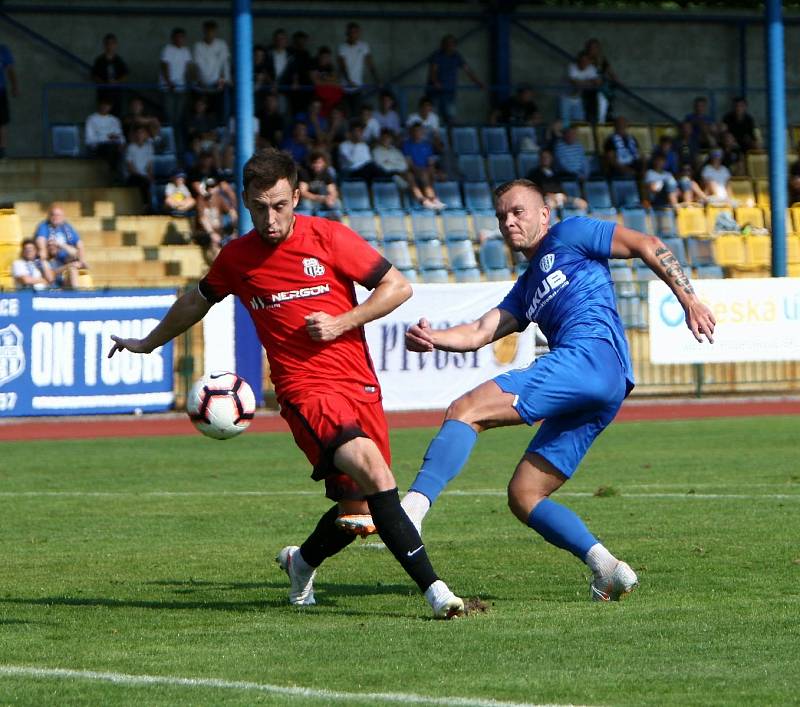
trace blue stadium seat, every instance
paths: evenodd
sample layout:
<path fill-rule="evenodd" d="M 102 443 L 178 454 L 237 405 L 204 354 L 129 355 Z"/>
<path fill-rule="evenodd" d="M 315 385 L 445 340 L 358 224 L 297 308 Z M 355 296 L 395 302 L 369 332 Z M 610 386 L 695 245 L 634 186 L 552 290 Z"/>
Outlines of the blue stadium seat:
<path fill-rule="evenodd" d="M 689 265 L 684 240 L 677 237 L 666 237 L 662 239 L 664 243 L 673 253 L 683 267 L 687 267 Z"/>
<path fill-rule="evenodd" d="M 660 278 L 646 265 L 638 261 L 635 267 L 634 274 L 634 281 L 638 284 L 641 297 L 646 300 L 648 292 L 648 287 L 647 283 L 652 280 L 659 280 Z"/>
<path fill-rule="evenodd" d="M 447 269 L 443 268 L 430 268 L 432 269 L 422 270 L 422 281 L 426 283 L 444 284 L 449 282 L 449 274 Z"/>
<path fill-rule="evenodd" d="M 483 211 L 493 209 L 492 193 L 489 185 L 484 182 L 468 182 L 464 184 L 464 198 L 466 207 L 470 211 Z"/>
<path fill-rule="evenodd" d="M 636 296 L 632 297 L 618 298 L 617 303 L 618 311 L 625 328 L 646 328 L 646 322 L 641 299 Z"/>
<path fill-rule="evenodd" d="M 458 169 L 464 181 L 471 182 L 486 182 L 486 174 L 483 157 L 479 155 L 459 155 L 458 160 Z"/>
<path fill-rule="evenodd" d="M 384 244 L 383 251 L 384 257 L 390 262 L 399 270 L 403 271 L 413 268 L 412 260 L 407 241 L 394 241 L 389 243 Z"/>
<path fill-rule="evenodd" d="M 490 280 L 499 280 L 511 278 L 511 274 L 508 264 L 505 243 L 499 239 L 488 239 L 480 246 L 479 257 L 482 269 Z"/>
<path fill-rule="evenodd" d="M 450 135 L 452 150 L 458 155 L 476 155 L 481 153 L 477 128 L 470 126 L 451 127 Z"/>
<path fill-rule="evenodd" d="M 653 217 L 655 234 L 660 238 L 677 236 L 675 212 L 671 207 L 666 209 L 658 209 L 653 212 Z"/>
<path fill-rule="evenodd" d="M 413 236 L 415 240 L 430 240 L 439 238 L 435 215 L 429 210 L 423 211 L 413 211 L 411 214 L 411 225 Z"/>
<path fill-rule="evenodd" d="M 582 198 L 582 192 L 581 194 L 580 184 L 576 181 L 562 181 L 562 188 L 567 196 L 575 198 Z"/>
<path fill-rule="evenodd" d="M 372 209 L 367 184 L 362 181 L 346 181 L 341 183 L 340 189 L 341 197 L 344 207 L 348 211 L 366 211 Z"/>
<path fill-rule="evenodd" d="M 383 242 L 387 243 L 400 240 L 407 241 L 408 237 L 405 220 L 405 216 L 403 212 L 382 212 L 379 216 L 381 227 Z"/>
<path fill-rule="evenodd" d="M 517 154 L 528 152 L 538 152 L 538 150 L 524 149 L 522 148 L 538 145 L 535 128 L 527 126 L 512 126 L 510 129 L 512 153 Z"/>
<path fill-rule="evenodd" d="M 613 201 L 617 208 L 621 208 L 635 206 L 640 204 L 640 197 L 637 183 L 633 180 L 613 180 L 611 183 L 611 190 Z"/>
<path fill-rule="evenodd" d="M 462 211 L 445 211 L 441 217 L 446 241 L 470 240 L 470 231 L 466 213 Z"/>
<path fill-rule="evenodd" d="M 539 153 L 531 152 L 522 152 L 517 157 L 517 175 L 521 178 L 527 178 L 528 174 L 539 166 L 540 160 Z"/>
<path fill-rule="evenodd" d="M 455 270 L 454 274 L 457 283 L 475 283 L 481 281 L 481 275 L 480 270 L 477 268 L 471 268 Z"/>
<path fill-rule="evenodd" d="M 610 268 L 610 273 L 614 284 L 615 294 L 619 297 L 630 297 L 638 295 L 638 290 L 634 281 L 633 273 L 631 269 L 625 261 L 610 261 L 621 263 L 622 267 L 614 267 Z"/>
<path fill-rule="evenodd" d="M 51 136 L 53 155 L 60 157 L 78 157 L 81 151 L 80 132 L 79 126 L 74 124 L 64 125 L 55 124 L 51 126 Z"/>
<path fill-rule="evenodd" d="M 687 239 L 688 254 L 692 265 L 696 268 L 704 268 L 718 265 L 715 258 L 712 240 L 693 238 Z"/>
<path fill-rule="evenodd" d="M 376 212 L 393 212 L 404 209 L 402 198 L 399 190 L 397 186 L 394 182 L 374 182 L 372 186 L 372 191 L 374 204 Z"/>
<path fill-rule="evenodd" d="M 609 187 L 607 182 L 603 180 L 591 180 L 584 183 L 584 193 L 589 205 L 592 210 L 599 209 L 609 208 L 613 206 Z"/>
<path fill-rule="evenodd" d="M 494 183 L 511 181 L 516 178 L 516 171 L 513 157 L 509 154 L 490 154 L 487 159 L 487 169 L 490 181 Z"/>
<path fill-rule="evenodd" d="M 498 221 L 494 211 L 486 211 L 472 214 L 474 229 L 476 236 L 482 231 L 499 231 L 499 226 Z"/>
<path fill-rule="evenodd" d="M 578 208 L 574 206 L 570 206 L 568 207 L 561 207 L 560 212 L 561 220 L 571 217 L 582 216 L 586 216 L 588 212 L 584 209 Z"/>
<path fill-rule="evenodd" d="M 173 154 L 158 154 L 153 156 L 153 174 L 156 181 L 167 181 L 178 168 L 177 157 Z"/>
<path fill-rule="evenodd" d="M 475 255 L 473 244 L 470 240 L 459 240 L 457 241 L 451 241 L 447 243 L 447 247 L 448 257 L 451 269 L 455 271 L 460 270 L 477 268 L 478 264 Z"/>
<path fill-rule="evenodd" d="M 592 209 L 590 214 L 592 218 L 603 220 L 615 223 L 618 223 L 618 215 L 616 210 L 612 206 L 607 208 L 598 208 Z"/>
<path fill-rule="evenodd" d="M 648 212 L 643 207 L 628 207 L 621 209 L 623 220 L 623 225 L 628 228 L 644 233 L 653 233 Z"/>
<path fill-rule="evenodd" d="M 695 277 L 699 279 L 722 279 L 724 275 L 722 267 L 718 265 L 705 265 L 695 267 Z"/>
<path fill-rule="evenodd" d="M 156 139 L 156 149 L 159 154 L 175 154 L 176 148 L 174 129 L 171 125 L 162 125 L 159 134 Z"/>
<path fill-rule="evenodd" d="M 452 181 L 440 182 L 435 183 L 434 188 L 438 198 L 446 205 L 447 209 L 463 209 L 464 207 L 458 182 Z"/>
<path fill-rule="evenodd" d="M 349 213 L 348 219 L 350 228 L 361 236 L 363 239 L 375 243 L 378 239 L 378 235 L 375 222 L 374 211 L 353 211 Z"/>
<path fill-rule="evenodd" d="M 485 153 L 488 155 L 497 154 L 506 154 L 510 152 L 509 146 L 508 135 L 504 127 L 495 126 L 481 127 L 481 137 Z"/>

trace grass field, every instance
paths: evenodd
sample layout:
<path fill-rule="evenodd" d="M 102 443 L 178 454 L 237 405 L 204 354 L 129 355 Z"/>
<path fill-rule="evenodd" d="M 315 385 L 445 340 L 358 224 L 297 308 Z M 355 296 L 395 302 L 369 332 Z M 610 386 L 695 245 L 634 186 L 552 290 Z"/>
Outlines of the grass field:
<path fill-rule="evenodd" d="M 514 520 L 505 508 L 504 485 L 530 434 L 527 429 L 495 430 L 482 437 L 467 469 L 434 508 L 425 527 L 425 540 L 437 570 L 461 595 L 482 597 L 490 611 L 453 622 L 430 621 L 428 607 L 387 552 L 361 540 L 324 565 L 317 578 L 317 607 L 299 610 L 286 605 L 287 580 L 271 559 L 284 544 L 299 544 L 328 505 L 288 435 L 247 435 L 224 444 L 199 437 L 4 443 L 0 451 L 1 572 L 0 577 L 0 703 L 33 705 L 402 704 L 480 705 L 489 701 L 596 705 L 797 704 L 800 699 L 800 479 L 798 417 L 620 424 L 604 433 L 560 498 L 579 513 L 610 548 L 640 572 L 641 588 L 623 603 L 599 604 L 588 602 L 588 573 L 576 559 L 549 546 Z M 393 435 L 396 472 L 402 489 L 410 482 L 433 430 L 402 430 Z M 197 679 L 153 684 L 123 676 L 162 676 Z M 112 673 L 104 676 L 46 672 L 58 669 Z M 43 669 L 14 675 L 12 666 Z M 292 685 L 309 691 L 279 692 Z"/>

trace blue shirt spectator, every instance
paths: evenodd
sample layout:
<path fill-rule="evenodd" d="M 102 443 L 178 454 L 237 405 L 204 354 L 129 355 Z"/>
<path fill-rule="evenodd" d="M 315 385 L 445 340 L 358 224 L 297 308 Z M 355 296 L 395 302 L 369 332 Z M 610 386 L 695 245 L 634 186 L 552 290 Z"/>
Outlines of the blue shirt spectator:
<path fill-rule="evenodd" d="M 293 158 L 296 162 L 301 164 L 305 162 L 309 154 L 309 147 L 308 130 L 305 123 L 299 122 L 295 124 L 291 135 L 285 138 L 279 148 L 291 154 Z"/>
<path fill-rule="evenodd" d="M 47 252 L 47 245 L 49 241 L 53 241 L 59 245 L 57 257 L 62 260 L 76 260 L 83 261 L 83 245 L 79 235 L 73 227 L 66 221 L 63 209 L 59 204 L 52 204 L 48 211 L 48 218 L 39 224 L 35 231 L 34 236 L 40 258 L 47 261 L 51 256 Z"/>
<path fill-rule="evenodd" d="M 577 139 L 577 134 L 574 128 L 568 128 L 564 133 L 563 139 L 557 142 L 554 152 L 557 170 L 560 173 L 565 174 L 580 180 L 585 180 L 589 175 L 589 166 L 584 147 Z"/>
<path fill-rule="evenodd" d="M 483 84 L 468 65 L 462 56 L 457 50 L 457 41 L 454 35 L 447 35 L 442 38 L 440 48 L 431 54 L 429 61 L 429 72 L 427 93 L 437 101 L 439 113 L 446 123 L 451 123 L 455 116 L 455 99 L 458 82 L 458 73 L 461 68 L 477 86 L 484 88 Z"/>
<path fill-rule="evenodd" d="M 404 141 L 402 147 L 402 151 L 405 156 L 409 158 L 414 166 L 422 168 L 428 167 L 431 163 L 431 159 L 435 154 L 432 143 L 428 140 L 422 137 L 419 141 L 415 141 L 409 138 Z"/>

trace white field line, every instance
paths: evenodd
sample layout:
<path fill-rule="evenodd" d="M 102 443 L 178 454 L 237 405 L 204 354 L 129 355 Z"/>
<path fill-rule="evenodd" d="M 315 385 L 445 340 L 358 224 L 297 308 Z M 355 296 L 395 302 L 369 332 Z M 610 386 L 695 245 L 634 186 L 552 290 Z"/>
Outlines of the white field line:
<path fill-rule="evenodd" d="M 89 681 L 134 686 L 158 686 L 219 689 L 257 692 L 278 695 L 286 697 L 348 702 L 420 704 L 442 705 L 448 707 L 557 707 L 553 705 L 533 705 L 529 703 L 510 702 L 487 699 L 456 697 L 436 697 L 407 693 L 366 693 L 335 691 L 294 686 L 285 686 L 245 681 L 232 681 L 215 678 L 192 678 L 168 676 L 142 675 L 57 668 L 43 668 L 30 666 L 0 665 L 0 676 Z"/>

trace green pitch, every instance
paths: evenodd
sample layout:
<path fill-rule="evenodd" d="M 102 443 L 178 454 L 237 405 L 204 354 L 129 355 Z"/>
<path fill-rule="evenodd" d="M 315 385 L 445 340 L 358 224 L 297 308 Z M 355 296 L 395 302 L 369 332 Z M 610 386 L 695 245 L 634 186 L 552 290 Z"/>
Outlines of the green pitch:
<path fill-rule="evenodd" d="M 588 573 L 576 559 L 550 547 L 512 518 L 505 507 L 504 486 L 530 435 L 527 429 L 495 430 L 482 437 L 467 469 L 435 506 L 425 526 L 425 540 L 437 570 L 458 593 L 486 600 L 490 611 L 453 622 L 432 622 L 427 606 L 386 550 L 361 540 L 324 565 L 317 578 L 317 607 L 301 610 L 285 605 L 287 581 L 272 559 L 282 545 L 299 544 L 328 505 L 289 436 L 248 434 L 226 443 L 200 437 L 5 443 L 0 450 L 0 704 L 294 705 L 415 703 L 412 695 L 441 699 L 438 704 L 479 704 L 483 701 L 603 705 L 796 704 L 800 661 L 800 473 L 797 417 L 689 422 L 621 423 L 606 431 L 559 499 L 579 512 L 610 549 L 638 570 L 642 587 L 623 603 L 602 605 L 588 602 Z M 407 430 L 394 433 L 395 468 L 402 489 L 410 482 L 433 430 Z M 131 676 L 168 676 L 166 684 L 138 684 Z M 114 673 L 105 677 L 48 672 L 58 669 Z M 275 692 L 292 685 L 312 692 Z"/>

